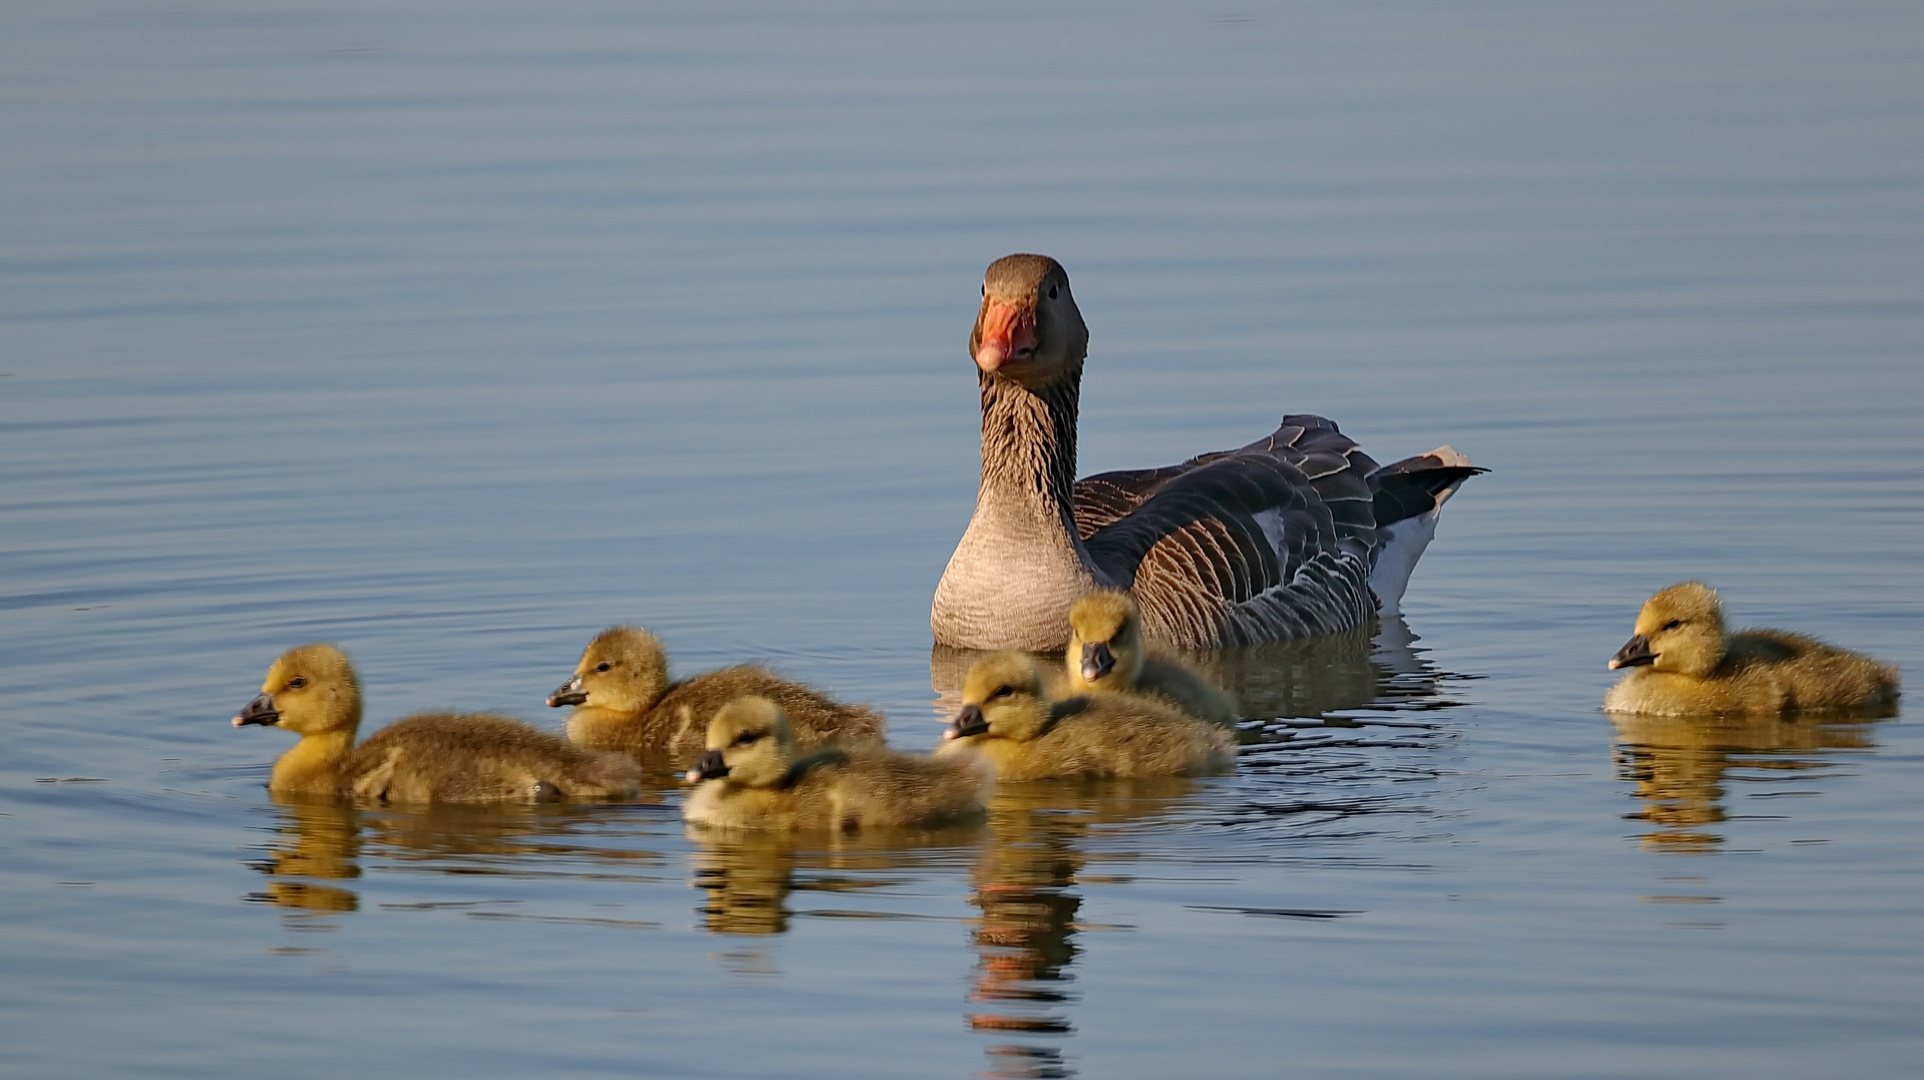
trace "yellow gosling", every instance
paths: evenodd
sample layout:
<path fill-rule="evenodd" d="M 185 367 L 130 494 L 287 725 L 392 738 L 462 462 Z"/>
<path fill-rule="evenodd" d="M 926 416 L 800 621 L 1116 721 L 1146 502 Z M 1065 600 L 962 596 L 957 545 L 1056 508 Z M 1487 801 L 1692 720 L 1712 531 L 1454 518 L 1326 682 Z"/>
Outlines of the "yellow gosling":
<path fill-rule="evenodd" d="M 1634 637 L 1609 661 L 1609 669 L 1631 669 L 1608 693 L 1603 706 L 1607 711 L 1664 715 L 1732 713 L 1781 715 L 1802 711 L 1864 709 L 1890 705 L 1900 696 L 1898 668 L 1793 633 L 1755 628 L 1727 636 L 1718 594 L 1700 582 L 1684 582 L 1658 592 L 1645 603 L 1636 621 Z"/>
<path fill-rule="evenodd" d="M 1097 692 L 1051 702 L 1043 696 L 1041 671 L 1027 654 L 1003 651 L 973 664 L 964 681 L 962 711 L 944 733 L 945 743 L 937 755 L 977 749 L 988 758 L 1000 780 L 1019 781 L 1075 776 L 1134 777 L 1203 773 L 1225 770 L 1234 763 L 1233 738 L 1226 729 L 1198 720 L 1150 697 Z"/>
<path fill-rule="evenodd" d="M 396 722 L 356 746 L 354 742 L 362 714 L 360 687 L 351 663 L 341 650 L 330 644 L 313 644 L 289 650 L 271 665 L 261 691 L 231 722 L 235 725 L 275 726 L 297 733 L 301 739 L 275 762 L 268 787 L 274 795 L 350 796 L 399 803 L 630 798 L 638 791 L 639 769 L 625 755 L 588 751 L 517 720 L 486 714 L 421 713 Z"/>
<path fill-rule="evenodd" d="M 1183 664 L 1173 660 L 1145 655 L 1141 637 L 1140 617 L 1134 601 L 1125 591 L 1105 590 L 1084 595 L 1070 609 L 1071 639 L 1065 656 L 1070 690 L 1077 694 L 1099 691 L 1130 692 L 1157 696 L 1191 715 L 1221 725 L 1233 725 L 1239 711 L 1235 699 Z"/>
<path fill-rule="evenodd" d="M 671 682 L 665 651 L 653 633 L 639 627 L 617 626 L 600 633 L 586 648 L 572 678 L 547 697 L 549 706 L 575 705 L 567 726 L 569 740 L 584 746 L 642 754 L 670 754 L 679 768 L 702 754 L 707 724 L 719 708 L 736 698 L 753 694 L 774 701 L 790 719 L 797 743 L 807 749 L 827 742 L 848 743 L 880 741 L 887 727 L 884 717 L 865 706 L 840 704 L 806 685 L 783 678 L 758 665 L 739 665 Z"/>
<path fill-rule="evenodd" d="M 683 817 L 691 823 L 723 828 L 853 831 L 866 828 L 930 828 L 980 819 L 996 779 L 986 763 L 972 755 L 938 759 L 895 752 L 877 743 L 823 748 L 799 757 L 791 727 L 778 704 L 766 698 L 748 695 L 723 706 L 707 726 L 704 753 L 686 777 L 698 785 L 684 803 Z"/>

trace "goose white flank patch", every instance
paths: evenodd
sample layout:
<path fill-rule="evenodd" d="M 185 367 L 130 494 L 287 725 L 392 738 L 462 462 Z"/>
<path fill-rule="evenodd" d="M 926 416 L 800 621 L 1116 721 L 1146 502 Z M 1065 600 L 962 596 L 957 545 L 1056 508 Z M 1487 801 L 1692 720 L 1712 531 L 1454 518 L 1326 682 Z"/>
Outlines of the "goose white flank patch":
<path fill-rule="evenodd" d="M 1145 641 L 1184 649 L 1232 646 L 1332 633 L 1362 625 L 1380 610 L 1394 613 L 1443 504 L 1467 477 L 1485 471 L 1448 446 L 1381 467 L 1324 417 L 1288 414 L 1273 434 L 1238 449 L 1204 454 L 1179 465 L 1075 478 L 1079 387 L 1089 336 L 1061 265 L 1042 255 L 1017 254 L 989 266 L 970 348 L 978 373 L 982 408 L 981 480 L 975 512 L 942 577 L 932 604 L 931 625 L 937 642 L 966 648 L 1050 651 L 1066 643 L 1069 607 L 1081 594 L 1104 588 L 1128 591 L 1140 610 Z"/>

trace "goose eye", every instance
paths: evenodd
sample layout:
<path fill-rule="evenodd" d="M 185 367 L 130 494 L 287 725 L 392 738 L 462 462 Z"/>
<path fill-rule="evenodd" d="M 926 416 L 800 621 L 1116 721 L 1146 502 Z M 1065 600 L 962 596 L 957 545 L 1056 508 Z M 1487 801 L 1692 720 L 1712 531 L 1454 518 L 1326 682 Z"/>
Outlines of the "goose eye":
<path fill-rule="evenodd" d="M 307 680 L 303 677 L 296 676 L 287 683 L 287 687 L 291 689 L 298 689 L 307 686 Z"/>
<path fill-rule="evenodd" d="M 984 283 L 980 288 L 981 295 L 986 299 L 986 284 Z"/>
<path fill-rule="evenodd" d="M 1661 629 L 1666 631 L 1675 629 L 1681 626 L 1681 620 L 1677 620 L 1673 619 L 1666 623 Z"/>
<path fill-rule="evenodd" d="M 597 665 L 594 670 L 597 672 L 608 672 L 611 668 L 611 664 L 605 661 Z"/>
<path fill-rule="evenodd" d="M 1058 296 L 1058 286 L 1054 285 L 1051 285 L 1048 291 L 1048 298 L 1052 300 L 1056 299 Z"/>

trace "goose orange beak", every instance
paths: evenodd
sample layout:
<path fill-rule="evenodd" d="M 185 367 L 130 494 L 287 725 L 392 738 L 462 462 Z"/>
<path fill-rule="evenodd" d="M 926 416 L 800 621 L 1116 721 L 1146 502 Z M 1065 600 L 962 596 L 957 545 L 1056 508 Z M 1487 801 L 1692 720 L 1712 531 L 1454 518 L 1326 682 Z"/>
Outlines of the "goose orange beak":
<path fill-rule="evenodd" d="M 983 372 L 994 373 L 1011 364 L 1025 363 L 1033 357 L 1036 348 L 1035 317 L 1032 309 L 987 298 L 979 318 L 973 359 Z"/>

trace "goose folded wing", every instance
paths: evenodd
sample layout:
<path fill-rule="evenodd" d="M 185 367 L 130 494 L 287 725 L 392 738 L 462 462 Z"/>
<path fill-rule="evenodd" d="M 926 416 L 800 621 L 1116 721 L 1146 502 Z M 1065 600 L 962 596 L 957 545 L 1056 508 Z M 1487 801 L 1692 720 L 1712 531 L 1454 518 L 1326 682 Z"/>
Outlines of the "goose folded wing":
<path fill-rule="evenodd" d="M 1152 469 L 1114 471 L 1093 475 L 1076 481 L 1073 490 L 1074 515 L 1078 537 L 1086 541 L 1098 530 L 1132 513 L 1165 483 L 1190 471 L 1196 465 L 1194 460 L 1178 465 Z"/>

